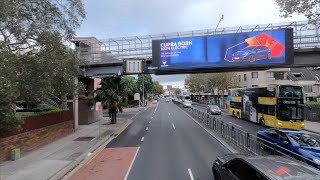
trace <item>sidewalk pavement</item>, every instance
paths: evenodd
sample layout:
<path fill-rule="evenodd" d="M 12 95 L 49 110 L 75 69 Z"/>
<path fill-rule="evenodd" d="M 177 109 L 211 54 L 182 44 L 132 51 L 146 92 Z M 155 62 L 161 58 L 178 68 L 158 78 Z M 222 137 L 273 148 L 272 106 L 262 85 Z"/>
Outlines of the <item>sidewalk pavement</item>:
<path fill-rule="evenodd" d="M 314 133 L 318 133 L 319 135 L 320 131 L 320 124 L 319 122 L 309 121 L 305 120 L 304 122 L 305 124 L 304 130 L 306 130 Z"/>
<path fill-rule="evenodd" d="M 63 169 L 74 164 L 82 158 L 86 157 L 88 153 L 93 152 L 97 145 L 100 145 L 112 136 L 119 129 L 129 125 L 132 121 L 121 117 L 117 118 L 117 124 L 110 124 L 110 119 L 104 116 L 102 120 L 89 125 L 80 125 L 77 131 L 67 136 L 42 147 L 27 154 L 17 161 L 5 161 L 0 166 L 0 180 L 33 180 L 35 179 L 40 180 L 48 179 L 58 173 Z"/>

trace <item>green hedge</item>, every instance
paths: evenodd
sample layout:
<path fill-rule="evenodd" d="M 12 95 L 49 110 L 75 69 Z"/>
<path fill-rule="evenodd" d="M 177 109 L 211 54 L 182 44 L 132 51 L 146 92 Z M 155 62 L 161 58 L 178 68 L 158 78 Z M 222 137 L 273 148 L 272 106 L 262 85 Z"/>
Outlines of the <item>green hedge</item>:
<path fill-rule="evenodd" d="M 307 106 L 310 107 L 320 107 L 320 102 L 310 102 L 312 103 L 308 103 Z"/>
<path fill-rule="evenodd" d="M 43 115 L 48 114 L 59 112 L 69 111 L 69 109 L 52 109 L 52 110 L 40 112 L 31 113 L 21 114 L 16 114 L 16 118 L 21 119 L 28 117 L 39 116 Z"/>

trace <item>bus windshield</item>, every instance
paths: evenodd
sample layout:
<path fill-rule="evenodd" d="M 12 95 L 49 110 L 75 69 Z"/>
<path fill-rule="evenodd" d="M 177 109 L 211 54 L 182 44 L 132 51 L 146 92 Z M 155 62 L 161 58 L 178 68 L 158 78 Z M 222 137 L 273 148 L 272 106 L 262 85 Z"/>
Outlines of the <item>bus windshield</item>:
<path fill-rule="evenodd" d="M 302 98 L 303 94 L 302 91 L 302 87 L 296 86 L 280 86 L 279 88 L 280 92 L 279 93 L 279 97 L 296 98 Z"/>
<path fill-rule="evenodd" d="M 302 120 L 303 118 L 303 107 L 301 106 L 297 107 L 285 106 L 278 106 L 277 115 L 279 120 L 287 121 L 292 120 Z"/>

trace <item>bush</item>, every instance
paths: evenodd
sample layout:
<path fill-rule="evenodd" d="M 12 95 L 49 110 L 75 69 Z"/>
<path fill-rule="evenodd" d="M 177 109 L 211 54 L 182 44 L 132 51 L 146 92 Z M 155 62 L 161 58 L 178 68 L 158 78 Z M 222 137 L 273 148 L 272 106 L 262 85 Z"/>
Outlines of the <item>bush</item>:
<path fill-rule="evenodd" d="M 69 111 L 69 109 L 53 109 L 51 110 L 50 110 L 39 112 L 24 114 L 16 114 L 16 118 L 20 120 L 25 118 L 28 117 L 39 116 L 43 115 L 48 114 L 59 112 Z"/>

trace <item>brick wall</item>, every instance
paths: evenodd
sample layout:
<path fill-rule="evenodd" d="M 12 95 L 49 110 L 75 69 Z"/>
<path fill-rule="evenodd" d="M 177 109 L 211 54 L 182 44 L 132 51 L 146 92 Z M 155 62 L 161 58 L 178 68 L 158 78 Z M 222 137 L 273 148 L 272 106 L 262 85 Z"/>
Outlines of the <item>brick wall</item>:
<path fill-rule="evenodd" d="M 3 138 L 0 139 L 0 160 L 9 160 L 11 155 L 11 150 L 16 148 L 20 148 L 21 152 L 21 156 L 22 155 L 35 149 L 46 144 L 63 137 L 73 132 L 74 132 L 73 125 L 73 121 L 71 120 L 49 126 L 33 130 L 19 134 Z"/>

